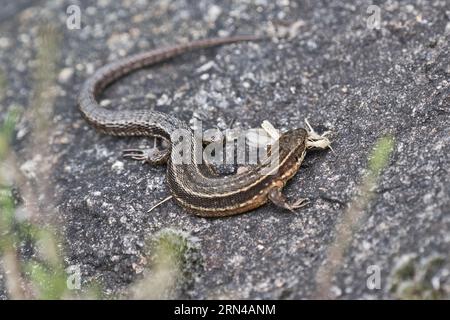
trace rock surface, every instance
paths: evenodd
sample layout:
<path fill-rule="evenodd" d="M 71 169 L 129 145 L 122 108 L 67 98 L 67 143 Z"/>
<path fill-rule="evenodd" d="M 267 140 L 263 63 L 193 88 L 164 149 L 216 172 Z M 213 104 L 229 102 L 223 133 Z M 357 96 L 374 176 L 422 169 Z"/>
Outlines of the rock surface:
<path fill-rule="evenodd" d="M 32 118 L 23 115 L 18 125 L 14 143 L 18 164 L 32 170 L 46 170 L 44 196 L 36 198 L 46 206 L 51 202 L 64 238 L 64 260 L 67 265 L 80 265 L 84 281 L 97 278 L 103 285 L 105 294 L 119 293 L 141 277 L 145 240 L 165 228 L 182 230 L 196 237 L 201 258 L 199 270 L 190 288 L 176 293 L 180 298 L 312 298 L 316 290 L 316 275 L 320 266 L 327 262 L 327 250 L 336 237 L 336 225 L 355 196 L 367 166 L 368 155 L 379 137 L 391 133 L 395 139 L 395 148 L 368 207 L 361 213 L 362 221 L 355 229 L 338 269 L 332 276 L 331 296 L 342 298 L 403 298 L 392 286 L 391 279 L 399 260 L 411 255 L 423 260 L 438 256 L 447 261 L 429 281 L 448 286 L 450 241 L 450 4 L 447 0 L 379 2 L 381 22 L 379 30 L 368 27 L 368 8 L 372 1 L 334 1 L 328 5 L 314 1 L 267 0 L 225 1 L 120 1 L 76 1 L 81 9 L 81 30 L 69 30 L 66 26 L 66 9 L 72 1 L 22 1 L 10 6 L 8 18 L 0 16 L 0 67 L 6 74 L 7 89 L 0 114 L 15 105 L 27 112 L 33 105 L 33 70 L 36 66 L 38 25 L 49 21 L 59 35 L 54 107 L 47 129 L 48 149 L 28 149 L 32 138 Z M 152 143 L 141 139 L 111 137 L 100 134 L 86 124 L 77 111 L 76 97 L 81 84 L 96 68 L 121 56 L 196 38 L 262 32 L 271 28 L 270 22 L 288 35 L 288 39 L 231 45 L 189 54 L 151 69 L 139 71 L 113 85 L 105 92 L 103 104 L 109 108 L 145 108 L 168 112 L 190 123 L 195 119 L 202 119 L 204 128 L 225 128 L 235 118 L 234 127 L 258 127 L 266 118 L 281 130 L 302 126 L 306 117 L 320 131 L 331 130 L 335 155 L 329 151 L 308 153 L 302 168 L 284 190 L 289 198 L 308 197 L 312 204 L 292 215 L 269 204 L 251 213 L 224 219 L 204 219 L 193 216 L 170 201 L 147 214 L 151 206 L 168 195 L 164 167 L 153 167 L 123 160 L 121 149 Z M 381 289 L 367 287 L 368 267 L 374 265 L 381 269 Z M 2 275 L 2 297 L 6 297 Z M 36 176 L 26 175 L 32 182 Z"/>

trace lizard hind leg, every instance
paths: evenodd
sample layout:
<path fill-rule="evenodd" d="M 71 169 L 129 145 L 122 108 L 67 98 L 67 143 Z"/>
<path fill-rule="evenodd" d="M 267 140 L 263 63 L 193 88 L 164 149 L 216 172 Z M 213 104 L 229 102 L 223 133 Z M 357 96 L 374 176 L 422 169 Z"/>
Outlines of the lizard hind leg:
<path fill-rule="evenodd" d="M 281 188 L 275 188 L 277 187 L 273 188 L 269 191 L 268 196 L 269 200 L 277 206 L 281 208 L 286 209 L 292 212 L 295 212 L 295 210 L 303 207 L 308 204 L 308 199 L 300 198 L 297 200 L 293 202 L 289 202 L 285 195 L 281 192 Z"/>
<path fill-rule="evenodd" d="M 169 158 L 171 151 L 170 146 L 163 149 L 159 149 L 156 145 L 156 137 L 155 142 L 153 147 L 149 148 L 145 148 L 125 149 L 122 154 L 124 158 L 128 158 L 134 160 L 140 161 L 143 163 L 148 163 L 154 165 L 162 164 L 166 163 Z"/>

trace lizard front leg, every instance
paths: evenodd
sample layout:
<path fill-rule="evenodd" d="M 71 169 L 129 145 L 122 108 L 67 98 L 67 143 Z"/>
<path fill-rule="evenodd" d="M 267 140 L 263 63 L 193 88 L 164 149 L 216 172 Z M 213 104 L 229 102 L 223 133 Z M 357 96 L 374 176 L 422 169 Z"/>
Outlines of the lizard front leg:
<path fill-rule="evenodd" d="M 123 150 L 123 157 L 128 158 L 139 161 L 143 163 L 148 163 L 152 165 L 165 164 L 169 158 L 171 151 L 170 142 L 166 141 L 168 146 L 161 150 L 157 148 L 156 143 L 156 137 L 155 142 L 153 147 L 149 148 L 145 148 L 139 149 L 140 148 L 131 149 L 127 149 Z"/>

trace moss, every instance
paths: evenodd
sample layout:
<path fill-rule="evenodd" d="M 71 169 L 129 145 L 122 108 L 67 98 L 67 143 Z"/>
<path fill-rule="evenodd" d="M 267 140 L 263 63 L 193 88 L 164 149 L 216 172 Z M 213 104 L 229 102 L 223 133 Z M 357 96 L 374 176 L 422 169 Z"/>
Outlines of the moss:
<path fill-rule="evenodd" d="M 377 142 L 371 154 L 369 160 L 369 168 L 370 174 L 377 177 L 386 166 L 390 156 L 395 144 L 394 138 L 388 134 L 387 136 L 381 137 Z"/>
<path fill-rule="evenodd" d="M 193 283 L 198 270 L 201 265 L 197 238 L 191 236 L 185 232 L 168 228 L 159 232 L 149 241 L 148 246 L 149 267 L 142 280 L 137 282 L 135 286 L 131 289 L 131 293 L 134 298 L 138 298 L 165 299 L 182 297 Z"/>
<path fill-rule="evenodd" d="M 7 114 L 1 127 L 0 128 L 0 162 L 3 162 L 9 150 L 9 146 L 14 130 L 15 126 L 19 113 L 17 108 L 13 107 Z M 2 179 L 0 176 L 0 182 Z"/>
<path fill-rule="evenodd" d="M 0 103 L 6 95 L 6 87 L 7 81 L 6 76 L 3 70 L 0 69 Z"/>
<path fill-rule="evenodd" d="M 67 289 L 66 280 L 67 276 L 63 269 L 59 268 L 50 268 L 41 263 L 33 261 L 26 264 L 24 269 L 26 274 L 32 282 L 35 291 L 35 296 L 39 299 L 53 299 L 61 299 L 64 295 Z"/>
<path fill-rule="evenodd" d="M 193 246 L 188 238 L 188 234 L 183 232 L 171 229 L 164 229 L 156 235 L 155 239 L 152 241 L 151 246 L 153 247 L 154 255 L 153 260 L 159 264 L 173 263 L 176 267 L 181 268 L 186 264 L 189 259 L 189 254 L 193 247 Z"/>
<path fill-rule="evenodd" d="M 11 188 L 5 186 L 1 188 L 0 201 L 0 251 L 3 251 L 14 246 L 15 239 L 11 231 L 13 226 L 15 210 L 14 207 L 14 201 L 12 195 Z M 15 125 L 17 114 L 13 109 L 5 116 L 4 122 L 0 128 L 0 165 L 5 159 L 9 149 L 9 145 Z M 1 176 L 2 172 L 0 170 L 0 185 L 4 184 L 3 177 Z"/>
<path fill-rule="evenodd" d="M 390 279 L 390 291 L 396 298 L 409 300 L 438 299 L 446 299 L 450 298 L 449 285 L 445 283 L 446 279 L 441 279 L 442 276 L 441 271 L 446 267 L 446 260 L 443 256 L 435 255 L 424 259 L 420 259 L 414 254 L 402 256 L 399 261 L 393 269 Z M 439 287 L 433 285 L 433 279 L 439 279 Z"/>

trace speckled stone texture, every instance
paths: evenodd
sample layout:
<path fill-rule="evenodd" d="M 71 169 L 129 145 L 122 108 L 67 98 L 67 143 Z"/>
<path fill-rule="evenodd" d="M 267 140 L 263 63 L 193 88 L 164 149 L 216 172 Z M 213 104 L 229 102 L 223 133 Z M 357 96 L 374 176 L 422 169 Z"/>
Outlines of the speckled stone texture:
<path fill-rule="evenodd" d="M 424 259 L 438 255 L 447 259 L 450 251 L 450 2 L 445 0 L 427 1 L 374 1 L 381 8 L 381 30 L 367 28 L 367 8 L 372 1 L 297 1 L 289 0 L 189 1 L 185 0 L 139 1 L 20 1 L 0 23 L 0 68 L 6 72 L 8 91 L 0 107 L 2 119 L 6 109 L 18 104 L 26 111 L 31 105 L 32 72 L 36 55 L 36 37 L 39 23 L 50 21 L 61 36 L 54 109 L 48 136 L 48 153 L 26 152 L 32 129 L 26 117 L 19 122 L 14 144 L 19 166 L 39 169 L 42 162 L 47 163 L 46 196 L 39 200 L 53 203 L 59 227 L 65 238 L 64 258 L 67 265 L 80 264 L 85 282 L 93 278 L 102 281 L 105 294 L 120 293 L 141 276 L 145 240 L 164 228 L 183 230 L 198 238 L 201 257 L 200 270 L 190 288 L 179 293 L 180 298 L 259 298 L 292 299 L 313 297 L 317 270 L 325 262 L 326 250 L 335 239 L 335 226 L 354 197 L 365 172 L 370 151 L 378 138 L 389 133 L 395 137 L 395 148 L 361 223 L 356 229 L 333 280 L 331 294 L 340 299 L 399 298 L 390 289 L 390 276 L 402 256 L 413 254 Z M 121 56 L 196 38 L 265 32 L 271 24 L 287 26 L 299 21 L 298 29 L 291 39 L 231 45 L 189 54 L 153 68 L 139 71 L 113 85 L 105 92 L 103 104 L 113 108 L 143 108 L 168 112 L 192 124 L 193 119 L 203 120 L 203 128 L 225 128 L 235 118 L 234 127 L 248 128 L 257 127 L 266 119 L 281 130 L 303 126 L 305 117 L 320 131 L 331 130 L 335 155 L 328 151 L 309 152 L 301 169 L 284 190 L 288 198 L 308 197 L 312 203 L 295 214 L 267 205 L 253 212 L 224 219 L 205 219 L 192 216 L 170 200 L 150 213 L 145 211 L 168 194 L 164 166 L 154 167 L 121 159 L 121 149 L 152 144 L 144 139 L 110 137 L 98 133 L 86 124 L 77 111 L 76 96 L 83 81 L 98 67 Z M 82 30 L 66 29 L 66 7 L 74 3 L 80 5 L 82 13 Z M 370 264 L 381 268 L 381 290 L 370 290 L 366 284 Z M 449 275 L 448 263 L 439 274 Z"/>

